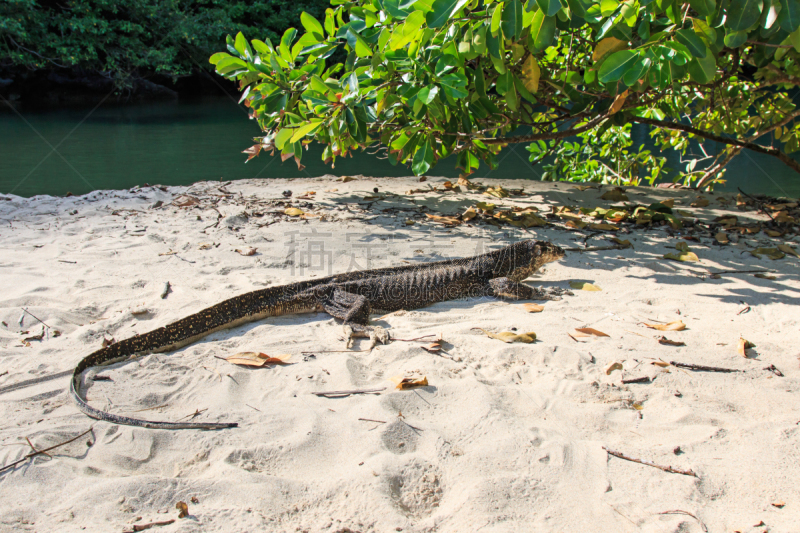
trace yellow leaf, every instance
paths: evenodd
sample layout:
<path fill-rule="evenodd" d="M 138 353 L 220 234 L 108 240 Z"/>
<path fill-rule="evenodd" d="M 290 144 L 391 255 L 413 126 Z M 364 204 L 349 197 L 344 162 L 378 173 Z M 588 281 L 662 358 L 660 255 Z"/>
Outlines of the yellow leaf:
<path fill-rule="evenodd" d="M 764 230 L 767 235 L 771 237 L 778 237 L 783 236 L 785 232 L 781 232 L 772 230 Z"/>
<path fill-rule="evenodd" d="M 464 212 L 462 216 L 463 220 L 468 221 L 477 216 L 477 212 L 475 211 L 474 207 L 470 207 Z"/>
<path fill-rule="evenodd" d="M 623 370 L 623 366 L 621 362 L 617 361 L 613 361 L 605 367 L 605 371 L 606 375 L 610 375 L 613 371 L 618 370 L 622 371 Z"/>
<path fill-rule="evenodd" d="M 673 209 L 675 201 L 674 199 L 669 199 L 667 200 L 663 200 L 658 203 L 660 203 L 665 206 Z"/>
<path fill-rule="evenodd" d="M 627 43 L 613 37 L 608 37 L 598 42 L 595 48 L 591 59 L 595 62 L 604 56 L 609 53 L 621 50 L 627 47 Z"/>
<path fill-rule="evenodd" d="M 729 244 L 729 240 L 727 236 L 724 232 L 720 232 L 715 235 L 715 238 L 719 244 Z"/>
<path fill-rule="evenodd" d="M 536 339 L 536 334 L 533 332 L 528 332 L 519 334 L 512 332 L 491 333 L 480 328 L 477 328 L 491 338 L 500 340 L 506 343 L 520 342 L 527 343 L 533 343 Z"/>
<path fill-rule="evenodd" d="M 699 261 L 698 256 L 693 252 L 685 252 L 680 254 L 676 253 L 672 253 L 664 255 L 664 258 L 683 262 L 695 262 Z"/>
<path fill-rule="evenodd" d="M 609 115 L 612 115 L 620 111 L 622 108 L 628 95 L 628 90 L 626 89 L 625 91 L 617 95 L 614 100 L 611 106 L 609 111 Z"/>
<path fill-rule="evenodd" d="M 580 230 L 584 228 L 588 225 L 587 223 L 580 220 L 568 220 L 565 225 L 571 228 Z"/>
<path fill-rule="evenodd" d="M 684 217 L 689 217 L 693 216 L 693 213 L 689 211 L 685 210 L 681 210 L 679 209 L 675 211 L 680 215 Z"/>
<path fill-rule="evenodd" d="M 676 249 L 683 252 L 689 252 L 690 250 L 687 242 L 683 241 L 679 241 L 675 246 Z"/>
<path fill-rule="evenodd" d="M 695 201 L 691 203 L 691 207 L 706 207 L 709 205 L 709 201 L 703 196 L 698 196 L 695 200 Z"/>
<path fill-rule="evenodd" d="M 575 330 L 581 333 L 600 337 L 608 337 L 610 336 L 600 331 L 593 328 L 575 328 Z"/>
<path fill-rule="evenodd" d="M 539 304 L 531 303 L 527 303 L 522 305 L 523 309 L 530 313 L 536 313 L 541 312 L 544 310 L 544 306 Z"/>
<path fill-rule="evenodd" d="M 740 355 L 746 358 L 748 357 L 747 350 L 755 347 L 755 345 L 745 339 L 740 337 L 737 347 L 737 350 Z"/>
<path fill-rule="evenodd" d="M 503 186 L 498 186 L 496 187 L 488 187 L 484 194 L 501 198 L 505 198 L 511 195 L 506 190 L 501 187 Z"/>
<path fill-rule="evenodd" d="M 776 247 L 780 250 L 785 253 L 796 257 L 800 257 L 800 256 L 797 251 L 793 248 L 786 244 L 781 244 Z"/>
<path fill-rule="evenodd" d="M 415 223 L 415 221 L 411 219 L 407 219 L 406 218 L 405 223 L 407 226 L 414 225 Z"/>
<path fill-rule="evenodd" d="M 654 329 L 661 331 L 681 331 L 686 328 L 685 324 L 680 320 L 664 324 L 656 324 L 642 323 L 649 328 Z"/>
<path fill-rule="evenodd" d="M 299 216 L 304 214 L 304 212 L 300 209 L 295 207 L 292 207 L 285 209 L 284 214 L 288 215 L 289 216 Z"/>
<path fill-rule="evenodd" d="M 540 73 L 540 69 L 538 63 L 533 55 L 529 55 L 527 59 L 522 66 L 522 81 L 524 86 L 530 93 L 534 93 L 538 92 Z"/>
<path fill-rule="evenodd" d="M 570 283 L 570 287 L 578 290 L 593 291 L 601 291 L 602 289 L 588 282 L 572 281 Z"/>
<path fill-rule="evenodd" d="M 765 255 L 769 258 L 773 260 L 777 260 L 785 257 L 785 253 L 781 251 L 777 248 L 764 248 L 760 247 L 750 251 L 751 255 L 752 255 L 760 259 L 761 255 Z"/>
<path fill-rule="evenodd" d="M 616 237 L 609 239 L 613 242 L 614 242 L 622 247 L 622 249 L 631 248 L 632 248 L 632 243 L 628 240 L 623 240 Z"/>
<path fill-rule="evenodd" d="M 663 368 L 671 366 L 667 363 L 662 361 L 655 361 L 650 364 L 652 364 Z"/>
<path fill-rule="evenodd" d="M 426 376 L 421 379 L 407 378 L 401 375 L 390 378 L 389 381 L 395 383 L 397 389 L 402 390 L 406 390 L 418 387 L 428 386 L 428 381 Z"/>
<path fill-rule="evenodd" d="M 263 353 L 251 352 L 242 352 L 231 356 L 225 357 L 227 361 L 234 364 L 248 366 L 261 367 L 270 364 L 286 364 L 292 355 L 287 354 L 276 356 L 269 356 Z"/>
<path fill-rule="evenodd" d="M 588 228 L 592 230 L 612 231 L 616 231 L 620 228 L 617 226 L 612 224 L 602 223 L 593 224 L 588 224 Z"/>
<path fill-rule="evenodd" d="M 436 222 L 439 222 L 446 225 L 459 225 L 462 221 L 454 217 L 434 215 L 426 213 L 426 216 L 430 219 Z"/>
<path fill-rule="evenodd" d="M 497 205 L 489 203 L 483 202 L 477 202 L 476 205 L 478 208 L 489 213 L 493 212 L 496 206 Z"/>
<path fill-rule="evenodd" d="M 335 181 L 339 181 L 345 183 L 352 181 L 354 181 L 356 178 L 349 176 L 343 176 L 339 178 Z"/>

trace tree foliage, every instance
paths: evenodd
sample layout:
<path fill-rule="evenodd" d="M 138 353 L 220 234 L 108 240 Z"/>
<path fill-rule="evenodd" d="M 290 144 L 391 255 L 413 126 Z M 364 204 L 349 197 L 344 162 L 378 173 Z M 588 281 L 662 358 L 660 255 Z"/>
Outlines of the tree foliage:
<path fill-rule="evenodd" d="M 306 10 L 318 16 L 324 13 L 324 6 L 314 0 L 263 0 L 254 2 L 239 0 L 129 0 L 122 2 L 111 0 L 66 0 L 62 2 L 33 0 L 4 0 L 0 6 L 0 66 L 33 70 L 75 68 L 103 73 L 124 87 L 131 79 L 157 72 L 175 79 L 189 74 L 200 65 L 206 68 L 208 56 L 216 49 L 226 34 L 242 31 L 275 39 Z"/>
<path fill-rule="evenodd" d="M 329 163 L 358 149 L 381 144 L 391 162 L 409 164 L 415 174 L 425 174 L 442 158 L 456 153 L 459 168 L 470 174 L 482 161 L 494 168 L 500 148 L 510 143 L 530 142 L 531 161 L 547 161 L 548 177 L 638 183 L 643 179 L 655 180 L 662 174 L 665 159 L 646 150 L 630 151 L 631 124 L 648 124 L 657 144 L 686 156 L 696 141 L 714 140 L 728 147 L 715 157 L 691 158 L 676 179 L 706 185 L 719 178 L 726 163 L 744 148 L 775 156 L 799 172 L 800 165 L 788 155 L 799 148 L 800 127 L 794 120 L 799 114 L 790 93 L 800 80 L 800 4 L 799 0 L 627 0 L 623 2 L 600 0 L 334 0 L 322 20 L 305 13 L 300 17 L 301 31 L 290 27 L 279 40 L 247 40 L 242 33 L 228 40 L 228 52 L 215 53 L 210 60 L 219 74 L 239 82 L 244 100 L 266 134 L 248 153 L 278 150 L 284 159 L 294 158 L 300 166 L 303 145 L 315 140 L 326 145 L 322 159 Z M 327 61 L 337 49 L 344 49 L 347 58 L 339 64 Z M 530 134 L 508 136 L 522 127 L 530 128 Z"/>

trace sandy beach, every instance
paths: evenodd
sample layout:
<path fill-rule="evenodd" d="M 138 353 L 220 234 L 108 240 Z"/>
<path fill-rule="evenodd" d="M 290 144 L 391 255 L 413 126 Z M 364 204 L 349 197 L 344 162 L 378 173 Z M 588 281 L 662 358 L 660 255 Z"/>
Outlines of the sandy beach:
<path fill-rule="evenodd" d="M 156 522 L 150 532 L 230 531 L 387 532 L 643 531 L 648 532 L 800 532 L 800 306 L 800 259 L 788 253 L 776 260 L 750 251 L 779 245 L 800 250 L 797 226 L 777 237 L 745 229 L 771 220 L 752 206 L 739 210 L 733 194 L 705 194 L 707 206 L 690 190 L 627 188 L 628 203 L 666 202 L 683 211 L 686 227 L 621 225 L 617 231 L 567 228 L 568 221 L 599 222 L 575 209 L 624 205 L 600 196 L 611 190 L 523 180 L 475 180 L 522 194 L 499 198 L 477 189 L 445 187 L 445 178 L 356 178 L 348 182 L 322 178 L 198 183 L 189 187 L 145 187 L 62 198 L 0 196 L 0 415 L 0 467 L 94 429 L 83 437 L 0 473 L 0 531 L 125 531 Z M 68 398 L 66 375 L 3 393 L 16 383 L 70 371 L 85 356 L 107 343 L 144 333 L 241 293 L 351 270 L 405 265 L 484 253 L 522 239 L 548 240 L 568 249 L 612 246 L 614 236 L 633 247 L 568 254 L 528 280 L 528 285 L 569 289 L 574 293 L 531 313 L 523 304 L 487 298 L 452 301 L 371 319 L 397 340 L 370 350 L 367 338 L 346 349 L 341 324 L 324 313 L 276 317 L 219 332 L 174 352 L 148 355 L 100 369 L 85 391 L 91 405 L 116 413 L 163 421 L 238 422 L 239 428 L 213 431 L 143 429 L 90 420 Z M 500 210 L 536 213 L 547 225 L 490 224 L 491 214 L 453 218 L 487 201 Z M 224 359 L 241 351 L 290 356 L 291 365 L 236 366 Z M 486 332 L 536 332 L 536 343 L 503 343 Z M 428 386 L 398 391 L 391 377 L 427 377 Z M 663 258 L 685 245 L 699 261 L 685 262 Z M 323 397 L 313 392 L 382 389 L 376 393 Z M 707 228 L 727 215 L 739 217 L 726 230 Z M 698 371 L 670 362 L 721 368 L 732 372 Z M 664 331 L 647 327 L 679 321 L 686 327 Z M 188 504 L 188 517 L 178 518 L 178 501 Z M 740 354 L 740 338 L 755 345 Z M 626 460 L 609 452 L 672 469 Z M 601 290 L 579 289 L 586 282 Z"/>

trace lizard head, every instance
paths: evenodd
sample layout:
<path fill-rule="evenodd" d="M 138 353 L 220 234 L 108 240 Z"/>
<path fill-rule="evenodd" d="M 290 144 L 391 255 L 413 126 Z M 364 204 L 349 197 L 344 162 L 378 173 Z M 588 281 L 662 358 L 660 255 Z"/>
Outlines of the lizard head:
<path fill-rule="evenodd" d="M 513 281 L 519 282 L 525 279 L 536 271 L 542 266 L 547 263 L 559 260 L 564 257 L 565 251 L 556 245 L 546 241 L 525 240 L 514 244 L 510 247 L 512 252 L 512 271 L 506 276 Z"/>

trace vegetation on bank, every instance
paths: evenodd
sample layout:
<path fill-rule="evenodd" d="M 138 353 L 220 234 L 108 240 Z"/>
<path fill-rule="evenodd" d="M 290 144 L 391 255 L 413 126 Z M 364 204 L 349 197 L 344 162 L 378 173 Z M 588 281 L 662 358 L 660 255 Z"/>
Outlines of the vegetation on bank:
<path fill-rule="evenodd" d="M 214 54 L 210 60 L 219 74 L 240 84 L 242 98 L 266 133 L 249 151 L 251 158 L 264 150 L 301 164 L 303 146 L 315 140 L 326 145 L 323 160 L 332 163 L 358 149 L 379 147 L 392 163 L 408 164 L 416 175 L 428 172 L 439 159 L 454 154 L 467 175 L 483 162 L 494 168 L 500 148 L 511 143 L 527 143 L 531 161 L 544 164 L 547 178 L 636 184 L 664 177 L 665 158 L 631 142 L 632 124 L 645 124 L 662 150 L 677 150 L 685 164 L 674 180 L 705 187 L 720 179 L 727 164 L 744 149 L 776 157 L 797 172 L 800 166 L 790 155 L 800 147 L 800 127 L 795 119 L 800 113 L 792 99 L 800 77 L 800 1 L 796 0 L 599 0 L 334 0 L 322 17 L 306 12 L 278 39 L 245 39 L 263 34 L 246 31 L 228 39 L 227 51 Z M 726 147 L 716 155 L 703 146 L 709 140 Z M 530 134 L 507 136 L 521 127 L 530 128 Z M 343 51 L 347 58 L 337 63 L 330 56 Z"/>
<path fill-rule="evenodd" d="M 227 34 L 239 32 L 270 39 L 277 39 L 304 11 L 316 16 L 324 16 L 325 3 L 318 0 L 263 0 L 255 1 L 233 0 L 128 0 L 124 2 L 113 0 L 4 0 L 0 5 L 0 67 L 7 77 L 25 71 L 44 71 L 65 75 L 71 71 L 88 72 L 100 75 L 114 82 L 119 89 L 130 88 L 136 80 L 158 74 L 173 81 L 208 67 L 207 57 L 218 49 Z"/>

